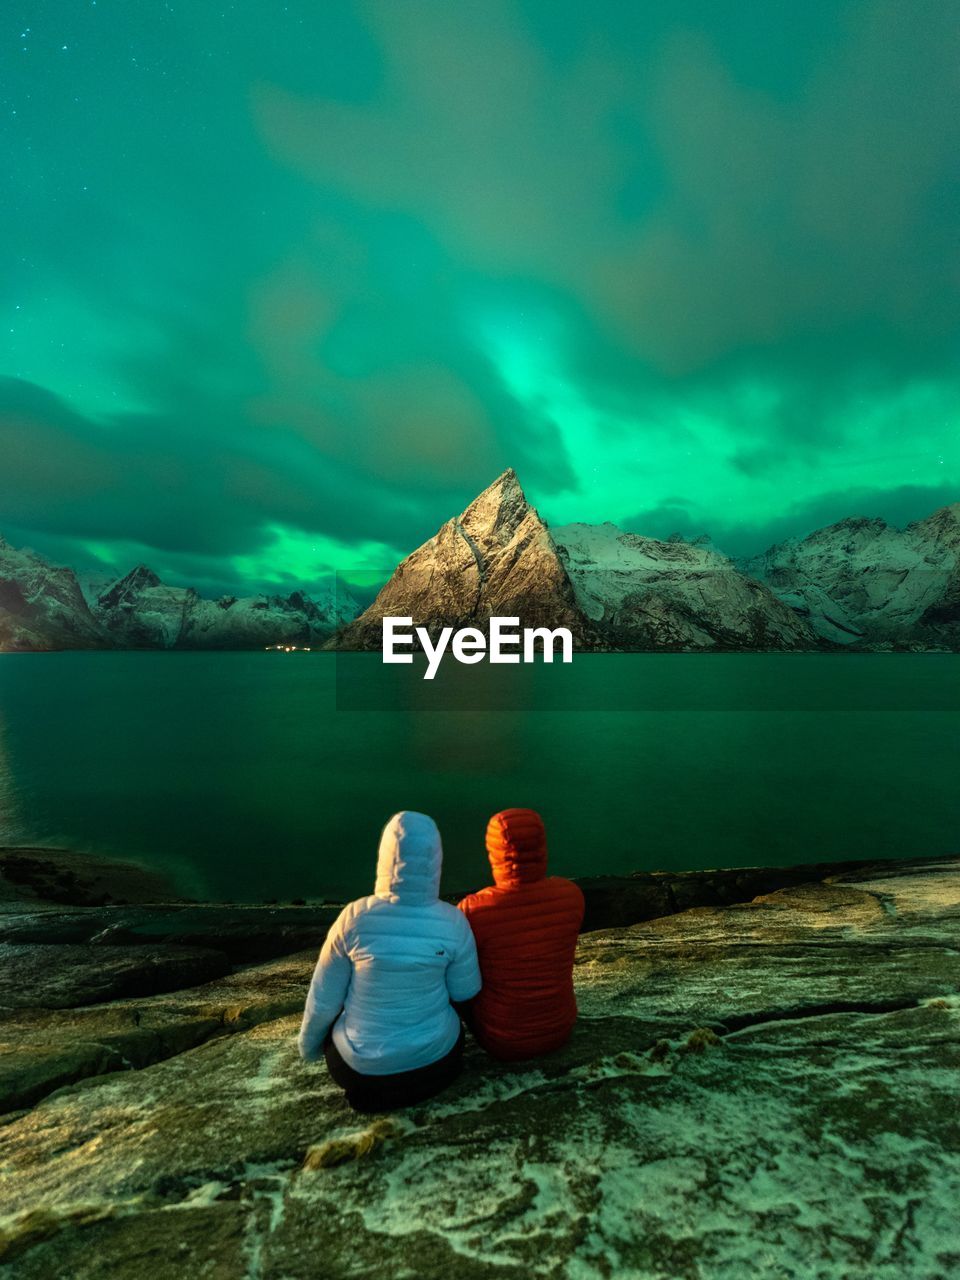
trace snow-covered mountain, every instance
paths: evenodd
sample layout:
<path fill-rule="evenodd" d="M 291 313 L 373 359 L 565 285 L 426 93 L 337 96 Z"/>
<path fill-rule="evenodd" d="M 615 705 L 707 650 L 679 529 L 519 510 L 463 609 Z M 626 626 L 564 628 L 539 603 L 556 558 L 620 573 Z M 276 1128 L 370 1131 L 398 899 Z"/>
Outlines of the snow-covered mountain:
<path fill-rule="evenodd" d="M 88 607 L 76 575 L 69 568 L 53 567 L 32 551 L 15 549 L 0 537 L 0 651 L 17 649 L 40 650 L 55 648 L 100 648 L 104 640 L 101 626 Z"/>
<path fill-rule="evenodd" d="M 81 584 L 73 570 L 53 567 L 33 552 L 15 550 L 0 539 L 0 651 L 75 648 L 247 649 L 278 645 L 318 646 L 357 612 L 357 604 L 343 588 L 323 590 L 314 598 L 297 591 L 288 596 L 223 597 L 215 601 L 203 598 L 193 589 L 165 585 L 150 569 L 141 565 L 110 585 L 93 576 Z"/>
<path fill-rule="evenodd" d="M 357 614 L 356 602 L 342 589 L 336 593 L 328 589 L 315 599 L 297 591 L 287 597 L 261 595 L 250 597 L 225 596 L 215 601 L 203 598 L 193 589 L 167 586 L 148 568 L 140 565 L 100 595 L 93 611 L 118 646 L 128 648 L 159 648 L 216 649 L 257 648 L 275 644 L 318 645 L 340 625 Z"/>
<path fill-rule="evenodd" d="M 592 525 L 576 523 L 554 529 L 553 536 L 573 585 L 578 606 L 606 641 L 606 646 L 621 649 L 789 649 L 818 647 L 817 639 L 806 620 L 760 583 L 740 573 L 734 563 L 710 547 L 676 540 L 661 541 L 622 531 L 613 524 Z"/>
<path fill-rule="evenodd" d="M 551 531 L 526 499 L 515 473 L 508 469 L 465 510 L 402 562 L 372 605 L 335 639 L 336 648 L 380 648 L 383 616 L 408 616 L 434 633 L 442 626 L 484 622 L 491 616 L 518 616 L 523 626 L 569 626 L 578 647 L 592 649 L 698 649 L 817 648 L 820 643 L 807 623 L 761 584 L 747 579 L 728 559 L 707 548 L 681 542 L 660 542 L 623 532 L 612 525 L 570 525 Z"/>
<path fill-rule="evenodd" d="M 819 530 L 802 539 L 791 539 L 741 563 L 745 572 L 766 583 L 778 597 L 810 622 L 817 634 L 835 644 L 874 648 L 960 649 L 960 503 L 954 503 L 900 530 L 879 519 L 851 518 Z"/>

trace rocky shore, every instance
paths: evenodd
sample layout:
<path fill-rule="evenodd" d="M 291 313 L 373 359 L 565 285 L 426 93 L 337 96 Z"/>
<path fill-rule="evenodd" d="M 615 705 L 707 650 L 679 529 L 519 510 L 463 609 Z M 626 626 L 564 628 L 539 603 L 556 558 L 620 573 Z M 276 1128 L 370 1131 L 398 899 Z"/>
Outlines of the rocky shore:
<path fill-rule="evenodd" d="M 86 874 L 64 854 L 20 850 L 0 854 L 0 1268 L 17 1280 L 139 1279 L 296 1280 L 300 1277 L 524 1278 L 708 1280 L 747 1277 L 949 1277 L 960 1269 L 960 1116 L 955 1100 L 960 1051 L 960 861 L 949 859 L 587 879 L 588 917 L 575 968 L 581 1019 L 567 1048 L 526 1066 L 499 1066 L 471 1047 L 465 1076 L 451 1091 L 417 1110 L 373 1121 L 352 1114 L 321 1068 L 300 1064 L 293 1039 L 315 953 L 337 906 L 237 906 L 148 900 L 165 892 L 124 869 L 124 893 L 107 863 Z"/>

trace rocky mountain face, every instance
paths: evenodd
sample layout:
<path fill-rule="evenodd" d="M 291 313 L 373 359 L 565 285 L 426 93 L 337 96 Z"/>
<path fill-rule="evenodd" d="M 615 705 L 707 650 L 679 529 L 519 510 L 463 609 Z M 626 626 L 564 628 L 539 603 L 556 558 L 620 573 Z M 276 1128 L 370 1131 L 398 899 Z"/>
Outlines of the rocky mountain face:
<path fill-rule="evenodd" d="M 39 650 L 58 648 L 101 648 L 104 639 L 101 626 L 89 609 L 76 576 L 71 569 L 54 567 L 32 552 L 13 548 L 0 537 L 0 651 L 20 649 Z"/>
<path fill-rule="evenodd" d="M 850 518 L 799 539 L 791 539 L 741 564 L 743 571 L 763 582 L 785 603 L 806 619 L 819 636 L 835 644 L 875 648 L 960 650 L 960 503 L 955 503 L 899 531 L 879 519 Z"/>
<path fill-rule="evenodd" d="M 571 524 L 552 531 L 574 590 L 578 606 L 610 649 L 704 650 L 818 648 L 818 641 L 807 620 L 773 594 L 768 587 L 742 574 L 729 559 L 707 546 L 678 541 L 658 541 L 622 531 L 610 522 L 601 525 Z"/>
<path fill-rule="evenodd" d="M 522 626 L 568 626 L 578 647 L 589 649 L 697 649 L 816 648 L 819 642 L 808 623 L 761 584 L 745 577 L 729 560 L 709 548 L 678 542 L 660 542 L 623 532 L 612 525 L 573 524 L 551 531 L 526 499 L 515 473 L 509 469 L 454 519 L 403 561 L 371 606 L 336 638 L 337 648 L 380 649 L 383 616 L 408 616 L 434 633 L 445 625 L 482 624 L 492 616 L 519 616 Z"/>
<path fill-rule="evenodd" d="M 591 647 L 599 641 L 577 603 L 575 593 L 555 541 L 535 509 L 527 502 L 514 470 L 506 470 L 457 517 L 447 521 L 434 537 L 404 559 L 369 608 L 337 636 L 337 649 L 380 649 L 383 616 L 409 617 L 435 635 L 445 625 L 483 624 L 492 616 L 519 616 L 524 626 L 567 626 L 581 645 Z"/>
<path fill-rule="evenodd" d="M 106 587 L 92 579 L 84 588 L 72 570 L 52 567 L 32 552 L 15 550 L 0 540 L 0 651 L 76 648 L 253 649 L 275 644 L 318 646 L 357 611 L 357 605 L 343 589 L 323 593 L 314 598 L 297 591 L 288 596 L 223 597 L 215 601 L 203 598 L 194 589 L 168 586 L 143 565 Z"/>

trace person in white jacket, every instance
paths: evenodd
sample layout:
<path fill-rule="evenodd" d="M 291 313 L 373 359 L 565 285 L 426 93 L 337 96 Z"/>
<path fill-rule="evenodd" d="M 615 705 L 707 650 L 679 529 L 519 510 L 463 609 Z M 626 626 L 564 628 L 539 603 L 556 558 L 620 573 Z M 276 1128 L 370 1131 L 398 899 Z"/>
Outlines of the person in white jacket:
<path fill-rule="evenodd" d="M 442 857 L 441 836 L 432 818 L 407 810 L 391 817 L 381 835 L 374 894 L 348 904 L 333 924 L 322 947 L 309 990 L 299 1036 L 300 1055 L 310 1063 L 324 1054 L 331 1077 L 345 1089 L 348 1102 L 358 1111 L 388 1110 L 417 1103 L 445 1088 L 461 1071 L 464 1032 L 455 1004 L 469 1002 L 482 988 L 474 936 L 464 914 L 438 897 Z"/>

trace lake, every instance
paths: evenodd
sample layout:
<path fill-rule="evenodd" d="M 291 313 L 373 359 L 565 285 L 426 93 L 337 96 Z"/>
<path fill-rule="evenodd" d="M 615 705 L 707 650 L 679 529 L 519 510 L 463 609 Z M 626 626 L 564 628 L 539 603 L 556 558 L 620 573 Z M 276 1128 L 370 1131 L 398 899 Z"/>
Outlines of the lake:
<path fill-rule="evenodd" d="M 255 900 L 354 896 L 371 891 L 380 827 L 397 808 L 420 809 L 437 818 L 445 843 L 445 890 L 468 890 L 488 879 L 482 836 L 490 813 L 514 805 L 538 808 L 546 821 L 554 872 L 584 874 L 949 853 L 960 845 L 960 658 L 950 655 L 579 655 L 569 667 L 449 668 L 432 687 L 406 668 L 384 668 L 377 654 L 75 653 L 0 655 L 0 844 L 48 844 L 135 859 L 168 872 L 185 894 L 206 899 Z"/>

